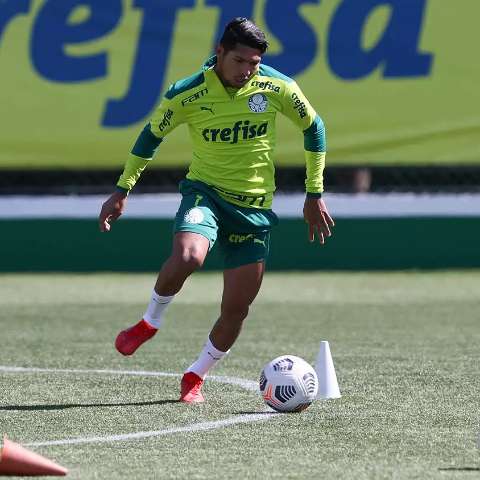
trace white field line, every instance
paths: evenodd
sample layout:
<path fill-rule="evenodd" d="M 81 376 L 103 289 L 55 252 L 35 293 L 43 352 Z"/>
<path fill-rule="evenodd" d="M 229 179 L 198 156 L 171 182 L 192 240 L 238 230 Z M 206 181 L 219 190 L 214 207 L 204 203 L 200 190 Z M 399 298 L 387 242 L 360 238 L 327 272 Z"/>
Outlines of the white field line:
<path fill-rule="evenodd" d="M 174 427 L 161 430 L 151 431 L 144 431 L 115 435 L 87 437 L 26 443 L 23 445 L 33 447 L 95 443 L 120 442 L 179 433 L 187 433 L 211 430 L 242 423 L 247 423 L 268 420 L 279 414 L 268 409 L 264 412 L 256 414 L 246 414 L 215 421 L 201 422 L 188 425 L 181 427 Z M 22 367 L 0 366 L 0 372 L 15 373 L 53 373 L 58 374 L 63 373 L 113 375 L 145 376 L 162 377 L 181 377 L 181 374 L 164 372 L 146 371 L 116 370 L 73 369 L 36 368 Z M 224 383 L 238 386 L 249 391 L 258 392 L 258 382 L 233 377 L 219 376 L 210 376 L 209 379 L 220 383 Z"/>
<path fill-rule="evenodd" d="M 122 442 L 179 433 L 189 433 L 193 432 L 211 430 L 242 423 L 247 423 L 259 421 L 265 421 L 271 418 L 277 413 L 273 412 L 272 413 L 256 414 L 246 414 L 228 418 L 223 420 L 196 423 L 180 427 L 175 427 L 162 430 L 152 431 L 145 431 L 116 435 L 112 435 L 101 437 L 92 437 L 78 438 L 40 442 L 26 443 L 22 445 L 32 447 L 80 444 L 97 443 Z"/>

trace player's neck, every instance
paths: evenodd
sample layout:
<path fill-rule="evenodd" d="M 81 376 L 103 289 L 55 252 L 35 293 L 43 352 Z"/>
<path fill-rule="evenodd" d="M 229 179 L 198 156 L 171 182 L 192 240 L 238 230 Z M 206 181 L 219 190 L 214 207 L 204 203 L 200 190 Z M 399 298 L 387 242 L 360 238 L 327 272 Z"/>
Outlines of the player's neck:
<path fill-rule="evenodd" d="M 223 86 L 226 88 L 232 89 L 239 90 L 239 87 L 234 86 L 227 82 L 224 78 L 218 67 L 218 65 L 219 64 L 215 65 L 213 69 Z"/>

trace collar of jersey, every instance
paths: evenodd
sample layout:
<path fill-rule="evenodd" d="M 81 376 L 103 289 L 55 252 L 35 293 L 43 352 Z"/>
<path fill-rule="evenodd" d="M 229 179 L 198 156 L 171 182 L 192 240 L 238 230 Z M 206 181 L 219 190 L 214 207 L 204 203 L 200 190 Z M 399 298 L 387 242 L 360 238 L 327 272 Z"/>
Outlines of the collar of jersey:
<path fill-rule="evenodd" d="M 202 70 L 206 71 L 207 70 L 212 68 L 217 62 L 217 57 L 218 56 L 214 55 L 210 57 L 203 63 Z"/>

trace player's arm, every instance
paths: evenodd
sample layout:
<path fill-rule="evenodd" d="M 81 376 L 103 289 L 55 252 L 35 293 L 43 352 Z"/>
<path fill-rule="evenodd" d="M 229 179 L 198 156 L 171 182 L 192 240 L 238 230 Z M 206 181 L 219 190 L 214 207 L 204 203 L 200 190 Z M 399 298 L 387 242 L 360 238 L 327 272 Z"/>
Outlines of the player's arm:
<path fill-rule="evenodd" d="M 324 190 L 323 179 L 323 172 L 325 167 L 326 145 L 325 127 L 323 122 L 295 82 L 286 84 L 283 100 L 283 112 L 304 133 L 304 151 L 306 166 L 306 178 L 305 183 L 306 195 L 303 212 L 305 220 L 309 227 L 309 240 L 314 242 L 315 230 L 322 245 L 326 237 L 331 235 L 330 227 L 335 225 L 321 196 Z"/>
<path fill-rule="evenodd" d="M 109 231 L 111 227 L 111 223 L 120 217 L 126 206 L 127 198 L 129 193 L 133 188 L 148 164 L 152 159 L 157 148 L 158 148 L 164 137 L 183 121 L 181 114 L 181 108 L 179 109 L 174 100 L 164 97 L 161 103 L 154 113 L 150 121 L 141 132 L 134 145 L 127 160 L 123 171 L 116 185 L 116 190 L 106 201 L 102 206 L 99 218 L 99 227 L 102 232 Z"/>

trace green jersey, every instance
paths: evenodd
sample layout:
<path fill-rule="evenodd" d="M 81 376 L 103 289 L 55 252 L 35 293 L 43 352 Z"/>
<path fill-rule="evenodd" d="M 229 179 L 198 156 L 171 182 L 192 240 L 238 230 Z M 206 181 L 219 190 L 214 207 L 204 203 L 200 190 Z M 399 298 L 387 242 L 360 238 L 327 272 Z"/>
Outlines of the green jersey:
<path fill-rule="evenodd" d="M 131 189 L 147 161 L 153 156 L 153 152 L 166 135 L 184 122 L 188 127 L 193 146 L 193 154 L 187 178 L 200 181 L 215 188 L 223 198 L 235 204 L 260 208 L 270 208 L 275 187 L 273 155 L 275 147 L 275 121 L 278 111 L 288 117 L 304 134 L 304 147 L 307 164 L 306 191 L 320 194 L 323 190 L 323 171 L 325 155 L 325 135 L 323 123 L 298 86 L 292 79 L 265 65 L 260 65 L 258 72 L 240 89 L 226 88 L 221 82 L 214 69 L 216 58 L 212 57 L 204 66 L 202 70 L 187 78 L 176 82 L 169 88 L 132 150 L 132 168 L 127 168 L 119 181 L 118 186 L 127 190 Z"/>

